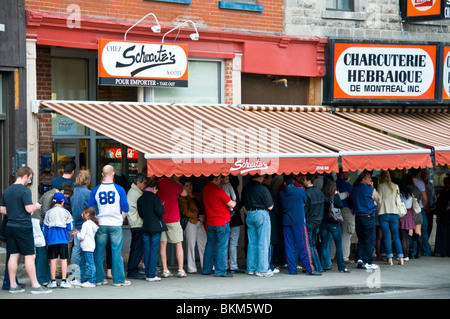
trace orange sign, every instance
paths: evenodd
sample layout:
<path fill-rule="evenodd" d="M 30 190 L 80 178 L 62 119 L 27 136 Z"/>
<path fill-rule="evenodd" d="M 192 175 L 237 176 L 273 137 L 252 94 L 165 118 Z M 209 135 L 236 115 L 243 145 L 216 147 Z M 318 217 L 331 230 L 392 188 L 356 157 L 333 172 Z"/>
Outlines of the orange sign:
<path fill-rule="evenodd" d="M 430 100 L 435 99 L 435 70 L 437 54 L 437 47 L 433 45 L 386 44 L 344 43 L 334 43 L 334 50 L 333 99 L 375 99 L 380 100 L 384 99 L 395 100 Z"/>
<path fill-rule="evenodd" d="M 99 64 L 99 85 L 138 86 L 157 87 L 188 87 L 188 45 L 157 43 L 134 42 L 115 40 L 108 40 L 100 39 L 98 52 Z"/>
<path fill-rule="evenodd" d="M 441 11 L 441 0 L 407 0 L 407 17 L 424 17 L 429 16 L 440 15 Z"/>
<path fill-rule="evenodd" d="M 443 63 L 443 82 L 442 99 L 445 100 L 449 100 L 450 98 L 450 47 L 446 46 L 445 48 L 444 46 Z"/>

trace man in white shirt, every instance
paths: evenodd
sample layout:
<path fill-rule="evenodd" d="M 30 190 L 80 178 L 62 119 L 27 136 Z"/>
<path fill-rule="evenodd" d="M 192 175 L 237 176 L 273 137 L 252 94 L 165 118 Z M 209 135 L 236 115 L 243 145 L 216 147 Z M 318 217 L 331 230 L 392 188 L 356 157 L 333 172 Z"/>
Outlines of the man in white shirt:
<path fill-rule="evenodd" d="M 131 284 L 130 282 L 125 280 L 125 276 L 123 259 L 121 254 L 123 239 L 123 233 L 122 226 L 129 210 L 127 198 L 124 188 L 114 183 L 114 168 L 110 165 L 105 165 L 102 170 L 103 182 L 92 190 L 88 204 L 88 206 L 97 208 L 98 214 L 99 228 L 96 235 L 96 246 L 94 256 L 96 271 L 96 284 L 99 285 L 106 283 L 103 265 L 104 252 L 108 241 L 111 241 L 112 265 L 113 285 L 118 286 L 127 286 Z"/>

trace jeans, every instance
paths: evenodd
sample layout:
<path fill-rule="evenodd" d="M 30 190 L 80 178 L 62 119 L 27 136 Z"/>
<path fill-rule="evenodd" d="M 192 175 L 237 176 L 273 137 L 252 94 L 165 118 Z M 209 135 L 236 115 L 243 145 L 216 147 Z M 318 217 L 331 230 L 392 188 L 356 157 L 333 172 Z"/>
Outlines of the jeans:
<path fill-rule="evenodd" d="M 96 269 L 94 259 L 94 253 L 92 252 L 87 251 L 83 251 L 81 256 L 80 263 L 80 281 L 82 284 L 85 280 L 86 274 L 88 279 L 87 282 L 95 284 L 96 282 Z"/>
<path fill-rule="evenodd" d="M 271 226 L 269 213 L 265 210 L 256 210 L 252 211 L 247 211 L 247 215 L 246 220 L 248 237 L 247 258 L 247 271 L 250 273 L 258 272 L 263 273 L 267 272 L 269 269 L 268 257 L 269 253 L 270 238 Z"/>
<path fill-rule="evenodd" d="M 82 258 L 83 252 L 80 245 L 80 241 L 77 236 L 74 236 L 73 239 L 73 244 L 72 253 L 70 261 L 72 265 L 78 265 L 78 267 L 81 267 L 82 263 Z M 72 274 L 73 274 L 77 273 L 73 270 L 76 268 L 72 267 Z"/>
<path fill-rule="evenodd" d="M 152 234 L 147 232 L 142 232 L 142 236 L 144 248 L 144 254 L 145 274 L 147 278 L 154 278 L 156 275 L 157 265 L 158 253 L 160 242 L 162 232 Z"/>
<path fill-rule="evenodd" d="M 140 228 L 130 228 L 132 237 L 131 240 L 129 256 L 127 268 L 128 276 L 137 274 L 139 271 L 139 265 L 144 255 L 144 250 L 143 235 Z"/>
<path fill-rule="evenodd" d="M 318 237 L 319 231 L 319 227 L 315 226 L 312 225 L 307 223 L 306 225 L 308 233 L 311 251 L 312 258 L 315 269 L 318 272 L 322 272 L 322 263 L 317 250 L 316 245 Z"/>
<path fill-rule="evenodd" d="M 375 216 L 375 212 L 367 214 L 355 214 L 355 223 L 357 238 L 358 236 L 357 253 L 358 259 L 362 260 L 364 264 L 365 263 L 372 264 L 373 260 L 373 254 L 375 247 L 376 233 Z"/>
<path fill-rule="evenodd" d="M 230 228 L 229 249 L 230 269 L 231 270 L 236 270 L 239 268 L 237 262 L 237 248 L 239 239 L 240 231 L 240 226 L 235 226 Z"/>
<path fill-rule="evenodd" d="M 46 284 L 50 282 L 51 278 L 50 271 L 48 256 L 47 246 L 43 246 L 45 247 L 36 247 L 36 256 L 35 261 L 36 273 L 37 279 L 40 285 Z"/>
<path fill-rule="evenodd" d="M 338 266 L 338 270 L 343 270 L 346 268 L 343 256 L 342 237 L 342 233 L 341 229 L 340 224 L 324 223 L 320 227 L 320 233 L 322 241 L 321 252 L 321 259 L 322 265 L 324 269 L 331 269 L 332 267 L 331 259 L 330 254 L 330 246 L 332 239 L 334 240 L 336 249 L 336 257 Z"/>
<path fill-rule="evenodd" d="M 207 226 L 207 242 L 205 248 L 203 265 L 202 274 L 208 274 L 212 273 L 213 263 L 215 268 L 215 276 L 222 276 L 226 275 L 227 262 L 228 240 L 229 242 L 230 226 L 228 222 L 223 226 Z"/>
<path fill-rule="evenodd" d="M 428 218 L 426 214 L 426 212 L 424 208 L 423 207 L 421 213 L 423 218 L 423 222 L 421 227 L 422 239 L 422 252 L 423 256 L 431 256 L 432 254 L 431 247 L 429 243 L 429 236 L 427 231 L 428 225 Z"/>
<path fill-rule="evenodd" d="M 95 237 L 96 247 L 94 253 L 94 258 L 96 269 L 96 282 L 99 283 L 103 281 L 105 277 L 105 274 L 103 265 L 106 246 L 109 240 L 111 244 L 112 270 L 113 280 L 113 284 L 125 282 L 124 265 L 122 255 L 121 255 L 123 239 L 123 233 L 122 226 L 110 226 L 100 225 Z"/>
<path fill-rule="evenodd" d="M 382 240 L 383 240 L 387 258 L 392 258 L 393 256 L 391 241 L 391 235 L 395 246 L 397 257 L 401 258 L 405 257 L 404 256 L 402 248 L 402 245 L 399 238 L 398 223 L 398 214 L 383 214 L 378 216 L 378 218 L 382 231 Z"/>

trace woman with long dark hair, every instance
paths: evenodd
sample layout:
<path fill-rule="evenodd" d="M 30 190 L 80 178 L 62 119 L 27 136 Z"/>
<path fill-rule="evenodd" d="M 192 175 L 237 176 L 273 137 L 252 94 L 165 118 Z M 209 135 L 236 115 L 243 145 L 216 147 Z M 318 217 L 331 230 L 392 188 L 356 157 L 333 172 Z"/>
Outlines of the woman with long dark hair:
<path fill-rule="evenodd" d="M 322 242 L 321 249 L 321 262 L 324 271 L 331 270 L 330 244 L 332 239 L 334 240 L 336 248 L 336 256 L 339 272 L 349 273 L 350 271 L 346 268 L 343 256 L 342 239 L 342 231 L 339 222 L 330 219 L 328 216 L 329 209 L 332 204 L 337 208 L 342 209 L 343 207 L 337 192 L 336 183 L 334 180 L 327 180 L 324 184 L 322 190 L 324 194 L 324 212 L 322 222 L 320 226 L 320 234 Z"/>

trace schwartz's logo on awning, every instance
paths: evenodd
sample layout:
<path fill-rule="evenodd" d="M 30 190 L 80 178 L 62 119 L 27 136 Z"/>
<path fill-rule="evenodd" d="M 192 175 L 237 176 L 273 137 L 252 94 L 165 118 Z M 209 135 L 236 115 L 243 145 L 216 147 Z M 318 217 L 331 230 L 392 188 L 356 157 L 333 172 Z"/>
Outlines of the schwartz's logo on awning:
<path fill-rule="evenodd" d="M 100 39 L 99 42 L 99 85 L 137 86 L 182 87 L 188 87 L 188 49 L 186 45 L 121 41 Z"/>

